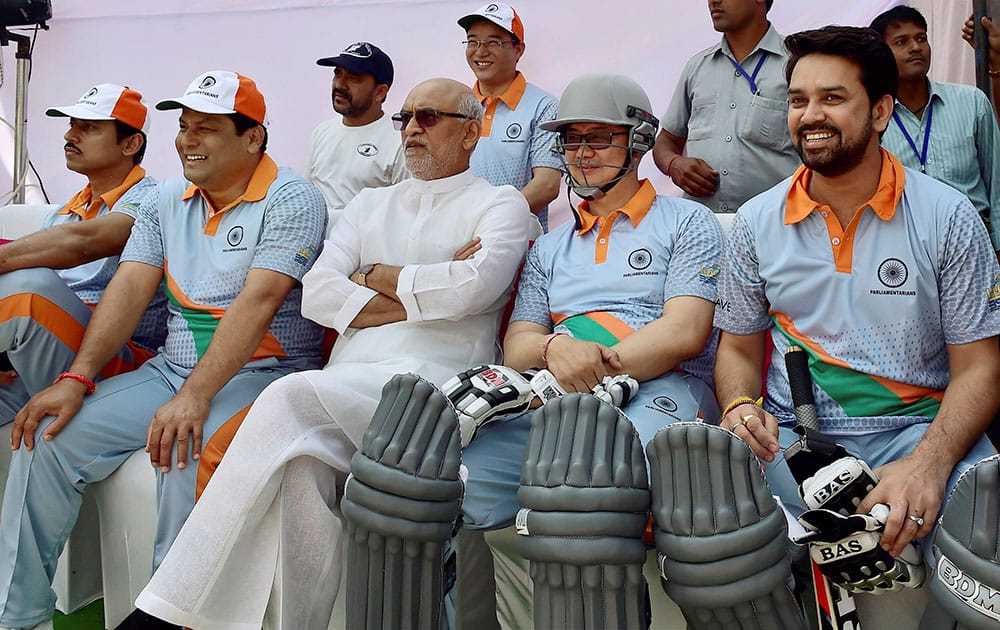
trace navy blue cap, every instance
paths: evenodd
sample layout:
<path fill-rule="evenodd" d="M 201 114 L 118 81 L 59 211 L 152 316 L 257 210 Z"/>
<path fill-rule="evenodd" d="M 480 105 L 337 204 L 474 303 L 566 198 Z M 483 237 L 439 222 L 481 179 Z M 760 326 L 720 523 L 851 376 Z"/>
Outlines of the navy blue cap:
<path fill-rule="evenodd" d="M 351 72 L 361 74 L 372 74 L 377 84 L 384 84 L 391 87 L 394 76 L 393 66 L 391 60 L 383 51 L 373 44 L 366 42 L 357 42 L 349 46 L 341 53 L 335 57 L 321 58 L 316 63 L 323 66 L 341 67 Z"/>

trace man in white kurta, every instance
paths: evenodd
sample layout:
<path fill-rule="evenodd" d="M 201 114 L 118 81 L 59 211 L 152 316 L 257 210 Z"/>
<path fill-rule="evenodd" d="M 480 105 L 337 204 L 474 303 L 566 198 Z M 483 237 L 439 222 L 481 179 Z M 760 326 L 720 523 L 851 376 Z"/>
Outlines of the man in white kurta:
<path fill-rule="evenodd" d="M 494 187 L 468 170 L 468 159 L 480 134 L 481 106 L 466 86 L 440 78 L 416 86 L 395 118 L 400 125 L 410 179 L 390 187 L 363 191 L 347 207 L 311 271 L 303 279 L 303 314 L 340 333 L 326 368 L 283 377 L 260 395 L 168 556 L 136 602 L 141 609 L 170 622 L 197 628 L 327 628 L 339 584 L 341 519 L 337 504 L 351 461 L 377 405 L 383 384 L 396 373 L 413 372 L 440 384 L 460 370 L 496 359 L 497 328 L 534 222 L 524 197 L 511 186 Z M 456 253 L 477 236 L 481 247 L 470 257 L 455 261 Z"/>

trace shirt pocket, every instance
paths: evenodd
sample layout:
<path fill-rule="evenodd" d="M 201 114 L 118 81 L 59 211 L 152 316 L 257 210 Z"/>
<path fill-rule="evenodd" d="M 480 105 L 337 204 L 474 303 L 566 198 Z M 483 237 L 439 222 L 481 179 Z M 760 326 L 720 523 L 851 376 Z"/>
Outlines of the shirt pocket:
<path fill-rule="evenodd" d="M 692 103 L 691 115 L 688 124 L 688 132 L 687 141 L 697 141 L 706 139 L 712 136 L 716 128 L 715 120 L 716 116 L 716 100 L 714 96 L 706 98 L 695 98 Z"/>
<path fill-rule="evenodd" d="M 942 133 L 932 135 L 928 151 L 929 171 L 933 170 L 936 178 L 962 190 L 980 178 L 980 166 L 976 152 L 975 138 L 970 128 L 954 133 Z M 923 149 L 923 135 L 914 138 L 918 149 Z M 906 150 L 916 158 L 916 154 L 911 147 L 907 146 Z M 919 159 L 915 159 L 914 163 L 919 169 Z M 921 129 L 925 129 L 926 123 L 922 123 Z"/>
<path fill-rule="evenodd" d="M 787 120 L 788 104 L 786 100 L 769 98 L 758 94 L 753 97 L 750 106 L 750 112 L 743 120 L 739 128 L 739 134 L 742 139 L 751 144 L 775 150 L 782 150 L 790 145 Z"/>

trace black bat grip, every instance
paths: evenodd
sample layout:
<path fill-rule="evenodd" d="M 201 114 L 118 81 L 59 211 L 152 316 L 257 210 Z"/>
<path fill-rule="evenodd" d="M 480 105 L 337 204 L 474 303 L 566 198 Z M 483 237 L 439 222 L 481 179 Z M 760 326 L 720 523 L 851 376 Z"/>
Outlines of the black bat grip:
<path fill-rule="evenodd" d="M 808 365 L 808 354 L 800 347 L 792 344 L 786 350 L 784 355 L 789 384 L 797 423 L 809 429 L 819 431 L 818 415 L 812 388 L 812 380 Z"/>

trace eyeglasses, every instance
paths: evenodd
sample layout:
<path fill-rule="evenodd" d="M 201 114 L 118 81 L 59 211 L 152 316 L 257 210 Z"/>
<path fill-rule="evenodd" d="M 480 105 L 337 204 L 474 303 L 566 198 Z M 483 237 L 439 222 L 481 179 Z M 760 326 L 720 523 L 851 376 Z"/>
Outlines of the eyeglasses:
<path fill-rule="evenodd" d="M 518 43 L 514 40 L 498 40 L 494 39 L 486 40 L 479 40 L 472 39 L 461 42 L 468 49 L 478 49 L 485 46 L 488 51 L 496 51 L 508 45 L 513 47 Z"/>
<path fill-rule="evenodd" d="M 413 112 L 407 111 L 401 111 L 390 116 L 396 130 L 401 130 L 407 127 L 412 118 L 416 118 L 417 123 L 421 128 L 428 129 L 436 125 L 439 121 L 438 117 L 448 117 L 466 120 L 472 120 L 472 118 L 464 114 L 449 112 L 445 112 L 433 109 L 420 109 Z"/>
<path fill-rule="evenodd" d="M 585 134 L 567 133 L 563 135 L 562 140 L 563 147 L 568 150 L 580 150 L 584 144 L 590 147 L 596 149 L 604 148 L 615 145 L 613 140 L 615 136 L 622 135 L 627 135 L 630 131 L 603 131 L 601 132 L 594 132 Z"/>

